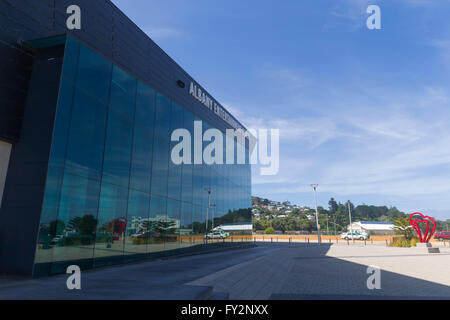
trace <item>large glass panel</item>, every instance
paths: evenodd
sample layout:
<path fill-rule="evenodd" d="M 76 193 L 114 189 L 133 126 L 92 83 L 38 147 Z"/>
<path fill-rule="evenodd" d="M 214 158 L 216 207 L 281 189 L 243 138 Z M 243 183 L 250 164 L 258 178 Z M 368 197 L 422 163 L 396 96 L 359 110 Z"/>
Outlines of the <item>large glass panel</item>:
<path fill-rule="evenodd" d="M 108 100 L 110 88 L 112 67 L 112 63 L 108 61 L 87 47 L 82 45 L 80 48 L 79 65 L 77 81 L 77 86 L 87 91 L 101 101 L 106 104 Z"/>
<path fill-rule="evenodd" d="M 113 68 L 111 84 L 111 89 L 110 106 L 111 106 L 129 118 L 134 118 L 135 105 L 136 91 L 137 80 L 127 73 L 115 65 Z"/>
<path fill-rule="evenodd" d="M 193 164 L 183 164 L 182 167 L 182 195 L 181 197 L 183 202 L 193 203 Z M 192 141 L 193 133 L 193 128 L 194 116 L 188 111 L 184 110 L 183 113 L 184 113 L 183 118 L 184 128 L 190 132 L 191 136 L 191 152 L 193 149 L 193 139 Z M 192 163 L 192 158 L 190 162 Z"/>
<path fill-rule="evenodd" d="M 181 179 L 182 171 L 182 166 L 175 164 L 169 158 L 169 162 L 168 187 L 168 198 L 177 200 L 181 200 L 181 195 L 182 183 Z M 172 104 L 171 112 L 170 129 L 170 134 L 177 129 L 183 128 L 183 109 L 176 104 Z M 178 142 L 170 142 L 170 147 L 169 152 L 175 146 Z"/>
<path fill-rule="evenodd" d="M 187 247 L 192 245 L 193 226 L 192 223 L 192 204 L 190 203 L 182 202 L 181 205 L 181 211 L 180 234 L 180 246 L 183 247 Z"/>
<path fill-rule="evenodd" d="M 123 262 L 125 232 L 128 224 L 127 219 L 128 189 L 114 185 L 102 183 L 98 216 L 98 223 L 94 257 L 94 267 L 115 264 Z"/>
<path fill-rule="evenodd" d="M 130 187 L 134 189 L 150 193 L 152 160 L 153 154 L 153 137 L 155 110 L 155 91 L 138 81 L 134 135 L 132 161 L 130 183 Z"/>
<path fill-rule="evenodd" d="M 157 97 L 155 123 L 155 131 L 154 136 L 155 136 L 153 152 L 152 182 L 151 189 L 151 193 L 154 195 L 165 197 L 167 196 L 168 180 L 169 146 L 170 139 L 169 135 L 170 119 L 170 104 L 169 100 L 158 93 Z"/>
<path fill-rule="evenodd" d="M 133 131 L 132 122 L 129 118 L 111 108 L 110 108 L 108 116 L 106 142 L 104 155 L 103 182 L 120 185 L 128 188 L 129 184 L 130 166 L 131 159 L 132 137 Z"/>
<path fill-rule="evenodd" d="M 63 175 L 62 171 L 58 171 L 49 169 L 47 176 L 47 179 L 43 205 L 42 209 L 35 262 L 36 266 L 33 274 L 37 277 L 48 275 L 50 271 L 53 253 L 53 247 L 57 240 L 56 235 L 58 223 L 57 219 Z"/>
<path fill-rule="evenodd" d="M 167 204 L 167 219 L 164 224 L 165 238 L 165 250 L 168 251 L 178 249 L 180 248 L 180 236 L 181 214 L 181 202 L 173 199 L 168 199 Z"/>
<path fill-rule="evenodd" d="M 204 242 L 205 226 L 205 221 L 204 216 L 202 212 L 202 207 L 194 204 L 193 209 L 192 217 L 193 225 L 193 244 L 200 244 Z"/>
<path fill-rule="evenodd" d="M 105 132 L 107 108 L 104 104 L 99 102 L 79 89 L 75 89 L 75 93 L 67 149 L 67 154 L 65 166 L 66 171 L 89 178 L 100 179 L 102 168 L 103 154 L 105 139 Z"/>
<path fill-rule="evenodd" d="M 153 195 L 151 196 L 150 209 L 149 225 L 148 229 L 149 233 L 149 237 L 147 251 L 150 254 L 154 254 L 165 250 L 165 226 L 167 222 L 167 197 L 160 197 Z"/>
<path fill-rule="evenodd" d="M 144 126 L 149 126 L 153 127 L 154 123 L 155 113 L 155 104 L 156 94 L 154 90 L 138 80 L 136 103 L 136 123 L 140 124 Z"/>
<path fill-rule="evenodd" d="M 133 261 L 145 258 L 147 250 L 147 244 L 149 237 L 149 232 L 151 228 L 151 223 L 149 219 L 149 212 L 150 198 L 149 194 L 133 190 L 130 190 L 128 203 L 127 226 L 125 241 L 125 262 Z"/>
<path fill-rule="evenodd" d="M 54 230 L 55 237 L 50 241 L 53 246 L 53 256 L 52 273 L 59 273 L 64 272 L 69 264 L 78 264 L 82 269 L 92 267 L 92 262 L 95 232 L 97 225 L 97 214 L 99 191 L 99 183 L 96 181 L 65 173 L 64 176 L 57 220 L 49 222 L 55 224 L 50 228 Z"/>
<path fill-rule="evenodd" d="M 51 150 L 49 166 L 54 169 L 63 170 L 65 162 L 66 150 L 71 118 L 72 104 L 74 96 L 74 86 L 69 83 L 68 81 L 62 80 L 60 86 L 58 102 L 53 133 L 52 147 Z"/>
<path fill-rule="evenodd" d="M 75 83 L 78 66 L 78 61 L 80 49 L 80 44 L 74 39 L 70 37 L 67 37 L 65 48 L 62 76 L 64 80 L 69 81 L 70 85 Z"/>

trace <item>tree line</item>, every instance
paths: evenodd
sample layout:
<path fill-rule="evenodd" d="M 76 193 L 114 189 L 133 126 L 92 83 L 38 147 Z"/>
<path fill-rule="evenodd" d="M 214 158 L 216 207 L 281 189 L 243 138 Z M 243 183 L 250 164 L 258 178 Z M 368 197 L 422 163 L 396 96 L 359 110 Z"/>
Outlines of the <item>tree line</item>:
<path fill-rule="evenodd" d="M 367 205 L 365 204 L 356 206 L 350 201 L 343 203 L 339 203 L 332 197 L 328 203 L 329 207 L 325 208 L 321 206 L 318 207 L 319 217 L 319 224 L 322 232 L 326 232 L 328 227 L 328 233 L 332 234 L 346 231 L 349 221 L 349 206 L 352 214 L 352 222 L 365 220 L 385 222 L 391 222 L 395 219 L 408 216 L 395 207 Z M 274 230 L 283 232 L 290 231 L 301 231 L 310 233 L 316 231 L 315 210 L 307 207 L 303 209 L 293 209 L 292 212 L 282 219 L 276 217 L 280 212 L 268 210 L 257 206 L 262 214 L 260 220 L 254 220 L 254 230 L 265 230 L 272 227 Z"/>

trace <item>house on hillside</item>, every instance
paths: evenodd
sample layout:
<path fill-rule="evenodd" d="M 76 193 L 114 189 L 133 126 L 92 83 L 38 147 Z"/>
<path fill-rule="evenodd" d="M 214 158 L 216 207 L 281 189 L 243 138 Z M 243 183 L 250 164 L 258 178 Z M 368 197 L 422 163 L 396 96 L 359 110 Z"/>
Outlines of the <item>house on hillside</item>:
<path fill-rule="evenodd" d="M 393 224 L 389 222 L 369 221 L 360 221 L 358 222 L 354 222 L 351 227 L 351 229 L 349 224 L 348 228 L 348 230 L 352 229 L 354 231 L 364 232 L 369 234 L 376 235 L 391 235 L 395 234 L 394 228 L 394 224 Z"/>

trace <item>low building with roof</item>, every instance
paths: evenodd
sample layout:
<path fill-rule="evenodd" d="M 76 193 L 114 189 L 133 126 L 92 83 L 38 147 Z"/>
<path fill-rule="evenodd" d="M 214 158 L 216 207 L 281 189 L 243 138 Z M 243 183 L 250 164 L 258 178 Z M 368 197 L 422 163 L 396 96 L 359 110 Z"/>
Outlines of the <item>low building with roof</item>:
<path fill-rule="evenodd" d="M 391 235 L 395 234 L 394 228 L 394 224 L 390 222 L 368 221 L 360 221 L 356 222 L 353 222 L 351 228 L 349 224 L 348 229 L 348 230 L 352 229 L 354 231 L 364 232 L 373 235 Z"/>
<path fill-rule="evenodd" d="M 236 223 L 222 224 L 213 229 L 215 231 L 219 230 L 219 229 L 230 234 L 230 235 L 241 234 L 246 234 L 251 235 L 253 232 L 253 225 L 250 221 L 250 223 L 243 222 L 241 223 Z"/>

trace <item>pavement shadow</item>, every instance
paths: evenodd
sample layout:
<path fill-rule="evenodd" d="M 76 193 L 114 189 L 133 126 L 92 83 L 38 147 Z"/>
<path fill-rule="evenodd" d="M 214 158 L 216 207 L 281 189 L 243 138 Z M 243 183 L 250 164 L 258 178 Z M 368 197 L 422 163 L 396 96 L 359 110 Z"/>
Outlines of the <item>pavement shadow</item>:
<path fill-rule="evenodd" d="M 290 253 L 286 252 L 286 256 L 290 256 L 293 261 L 290 271 L 283 280 L 279 290 L 271 295 L 269 299 L 278 300 L 417 300 L 450 300 L 450 286 L 428 281 L 380 269 L 379 288 L 373 288 L 376 283 L 373 269 L 369 271 L 367 265 L 352 262 L 333 257 L 327 256 L 331 246 L 330 244 L 313 245 L 291 244 L 269 244 L 269 246 L 277 246 L 289 251 L 297 251 Z M 381 262 L 382 259 L 399 259 L 400 264 L 403 257 L 410 257 L 414 255 L 393 255 L 389 256 L 383 255 L 357 256 L 361 259 L 370 259 L 370 266 L 377 266 L 377 261 Z M 420 259 L 433 258 L 426 255 L 415 255 Z M 442 272 L 448 272 L 448 266 L 442 266 Z M 409 264 L 405 264 L 402 268 L 407 272 Z M 345 258 L 352 258 L 351 254 Z"/>

